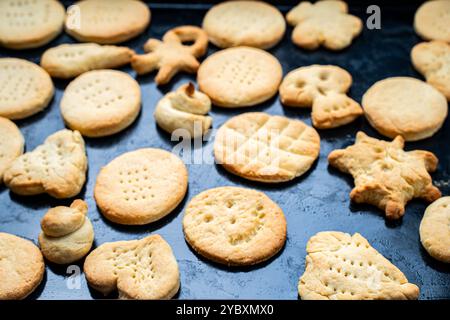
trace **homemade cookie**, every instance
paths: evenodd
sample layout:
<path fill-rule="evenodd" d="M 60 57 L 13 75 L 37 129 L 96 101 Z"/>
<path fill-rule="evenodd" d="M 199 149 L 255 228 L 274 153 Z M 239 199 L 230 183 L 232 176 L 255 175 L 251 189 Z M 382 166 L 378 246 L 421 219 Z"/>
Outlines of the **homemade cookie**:
<path fill-rule="evenodd" d="M 441 196 L 440 190 L 433 185 L 429 172 L 433 172 L 437 169 L 438 160 L 433 153 L 419 150 L 404 152 L 404 140 L 400 135 L 391 142 L 384 141 L 369 137 L 362 132 L 358 132 L 355 144 L 344 149 L 331 152 L 328 158 L 330 165 L 345 173 L 351 174 L 355 182 L 355 187 L 350 194 L 351 200 L 357 203 L 366 203 L 374 205 L 385 211 L 386 217 L 390 219 L 398 219 L 404 215 L 406 203 L 414 198 L 420 198 L 426 201 L 431 202 L 437 199 Z"/>
<path fill-rule="evenodd" d="M 277 8 L 267 3 L 260 1 L 228 1 L 217 4 L 210 9 L 205 16 L 203 22 L 203 28 L 208 34 L 210 41 L 218 47 L 223 48 L 238 46 L 249 46 L 264 49 L 269 49 L 278 43 L 282 38 L 286 28 L 286 24 L 283 16 Z"/>
<path fill-rule="evenodd" d="M 88 71 L 102 69 L 110 69 L 122 66 L 131 62 L 131 58 L 134 53 L 134 51 L 126 47 L 122 47 L 106 45 L 102 46 L 94 43 L 87 43 L 83 44 L 63 44 L 49 49 L 45 51 L 41 59 L 41 66 L 53 77 L 66 79 L 75 77 Z"/>
<path fill-rule="evenodd" d="M 196 90 L 192 82 L 179 87 L 176 91 L 166 94 L 157 104 L 154 115 L 156 121 L 160 127 L 168 133 L 172 133 L 177 130 L 182 135 L 191 138 L 199 138 L 206 134 L 211 126 L 212 118 L 206 115 L 210 110 L 211 106 L 211 101 L 208 96 Z"/>
<path fill-rule="evenodd" d="M 319 232 L 307 242 L 306 270 L 299 280 L 298 289 L 300 297 L 304 300 L 414 300 L 419 298 L 419 288 L 415 285 L 410 283 L 402 272 L 369 244 L 367 240 L 357 232 L 352 236 L 346 233 L 331 231 L 333 232 Z"/>
<path fill-rule="evenodd" d="M 54 87 L 51 79 L 47 72 L 35 64 L 26 60 L 11 58 L 0 58 L 0 116 L 12 119 L 22 119 L 35 114 L 41 111 L 47 107 L 53 96 L 54 92 Z"/>
<path fill-rule="evenodd" d="M 236 187 L 221 187 L 207 190 L 194 197 L 187 206 L 183 222 L 183 230 L 187 241 L 196 252 L 213 261 L 231 266 L 246 265 L 253 265 L 269 259 L 281 250 L 286 240 L 286 221 L 283 213 L 279 206 L 264 194 L 255 190 Z"/>
<path fill-rule="evenodd" d="M 450 101 L 450 44 L 440 41 L 434 41 L 430 42 L 426 42 L 420 43 L 413 47 L 411 54 L 412 62 L 417 71 L 424 75 L 426 81 L 446 96 L 447 100 Z"/>
<path fill-rule="evenodd" d="M 277 93 L 278 87 L 282 79 L 282 68 L 278 60 L 268 52 L 256 48 L 244 47 L 238 47 L 222 50 L 217 52 L 208 57 L 201 65 L 198 71 L 197 79 L 200 90 L 208 95 L 214 104 L 218 106 L 230 108 L 252 106 L 261 103 L 271 98 Z"/>
<path fill-rule="evenodd" d="M 90 253 L 87 257 L 84 264 L 84 272 L 87 280 L 90 286 L 106 295 L 118 289 L 120 299 L 170 299 L 178 292 L 180 284 L 178 264 L 168 243 L 160 235 L 153 235 L 139 240 L 113 242 L 103 244 Z"/>
<path fill-rule="evenodd" d="M 362 21 L 358 17 L 348 14 L 348 7 L 346 3 L 342 1 L 328 0 L 323 1 L 319 1 L 313 4 L 307 1 L 301 2 L 295 7 L 289 11 L 286 17 L 289 24 L 295 27 L 292 34 L 292 41 L 297 45 L 305 49 L 313 50 L 318 48 L 321 45 L 330 50 L 340 50 L 349 46 L 354 38 L 360 34 L 362 30 Z"/>
<path fill-rule="evenodd" d="M 78 260 L 85 256 L 90 250 L 94 240 L 94 232 L 92 224 L 87 216 L 88 206 L 83 200 L 75 200 L 70 207 L 59 206 L 51 209 L 46 213 L 41 221 L 41 227 L 42 231 L 39 236 L 39 244 L 43 255 L 50 261 L 59 264 L 68 264 Z"/>
<path fill-rule="evenodd" d="M 65 17 L 65 11 L 64 7 L 59 1 L 53 0 L 2 0 L 0 3 L 0 45 L 12 49 L 23 49 L 40 47 L 46 44 L 55 38 L 62 31 Z"/>
<path fill-rule="evenodd" d="M 21 195 L 34 195 L 46 193 L 55 198 L 70 198 L 75 196 L 80 193 L 86 179 L 87 161 L 84 142 L 82 137 L 78 131 L 62 130 L 49 136 L 44 143 L 32 151 L 26 153 L 13 161 L 11 165 L 4 174 L 4 184 L 15 193 Z"/>
<path fill-rule="evenodd" d="M 370 124 L 380 133 L 390 138 L 394 138 L 400 134 L 407 141 L 415 141 L 431 137 L 441 128 L 448 114 L 448 106 L 445 96 L 429 84 L 417 79 L 408 77 L 394 77 L 378 81 L 367 90 L 363 97 L 362 102 L 366 117 Z"/>
<path fill-rule="evenodd" d="M 41 282 L 43 278 L 45 270 L 44 260 L 40 251 L 32 242 L 11 234 L 0 232 L 0 280 L 0 300 L 12 300 L 23 299 L 35 290 Z"/>
<path fill-rule="evenodd" d="M 134 55 L 132 61 L 132 68 L 140 75 L 152 72 L 158 70 L 155 81 L 158 85 L 166 84 L 171 80 L 174 75 L 181 71 L 189 73 L 196 73 L 200 65 L 197 59 L 206 53 L 208 44 L 208 39 L 206 33 L 200 28 L 193 26 L 181 26 L 170 30 L 164 34 L 162 41 L 155 39 L 149 39 L 144 46 L 145 55 Z M 188 41 L 193 43 L 187 46 Z"/>
<path fill-rule="evenodd" d="M 66 32 L 81 42 L 93 42 L 101 44 L 114 44 L 123 42 L 135 37 L 140 34 L 146 29 L 150 22 L 150 11 L 147 5 L 141 1 L 131 0 L 83 0 L 76 3 L 68 9 L 65 25 Z"/>
<path fill-rule="evenodd" d="M 274 183 L 288 181 L 300 176 L 308 171 L 319 155 L 320 147 L 320 138 L 316 130 L 299 121 L 280 116 L 274 116 L 264 113 L 253 112 L 241 114 L 230 119 L 221 126 L 217 133 L 214 145 L 214 153 L 216 162 L 220 164 L 227 170 L 232 173 L 247 179 L 261 182 Z"/>
<path fill-rule="evenodd" d="M 450 2 L 447 0 L 438 0 L 436 1 L 426 1 L 420 6 L 416 12 L 414 20 L 414 27 L 417 34 L 426 40 L 441 40 L 446 42 L 450 42 Z"/>
<path fill-rule="evenodd" d="M 3 174 L 11 164 L 16 158 L 23 154 L 24 148 L 24 139 L 22 134 L 17 126 L 11 121 L 5 118 L 0 117 L 0 178 L 0 185 L 3 180 Z"/>
<path fill-rule="evenodd" d="M 141 93 L 139 85 L 131 76 L 124 72 L 113 70 L 97 70 L 87 72 L 78 77 L 69 84 L 65 91 L 60 104 L 61 112 L 63 118 L 68 127 L 74 130 L 78 130 L 82 135 L 89 137 L 99 137 L 108 136 L 119 132 L 123 130 L 133 123 L 139 114 L 141 107 Z"/>
<path fill-rule="evenodd" d="M 431 256 L 438 260 L 446 263 L 450 263 L 450 197 L 444 197 L 439 199 L 430 205 L 426 210 L 420 225 L 420 237 L 422 245 Z"/>
<path fill-rule="evenodd" d="M 279 90 L 281 101 L 284 105 L 295 107 L 303 107 L 312 108 L 312 121 L 314 126 L 321 129 L 335 128 L 349 123 L 353 121 L 363 113 L 361 106 L 355 101 L 346 95 L 352 83 L 352 77 L 347 71 L 339 67 L 330 65 L 313 65 L 311 66 L 298 68 L 288 73 L 281 84 Z"/>
<path fill-rule="evenodd" d="M 116 223 L 128 225 L 143 225 L 160 219 L 175 209 L 184 197 L 187 190 L 188 173 L 184 163 L 176 156 L 170 152 L 159 149 L 147 148 L 125 153 L 118 157 L 102 168 L 97 178 L 94 193 L 95 200 L 103 215 L 108 219 Z"/>

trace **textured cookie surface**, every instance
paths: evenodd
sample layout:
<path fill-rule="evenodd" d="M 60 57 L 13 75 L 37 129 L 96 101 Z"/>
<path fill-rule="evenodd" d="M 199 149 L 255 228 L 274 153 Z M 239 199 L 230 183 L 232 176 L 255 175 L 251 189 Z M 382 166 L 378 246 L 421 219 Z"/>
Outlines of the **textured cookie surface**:
<path fill-rule="evenodd" d="M 237 47 L 223 50 L 215 53 L 207 58 L 200 66 L 197 79 L 200 90 L 207 94 L 211 99 L 215 105 L 226 107 L 239 107 L 252 106 L 263 102 L 275 95 L 282 78 L 282 69 L 278 60 L 270 54 L 262 50 L 248 47 Z"/>
<path fill-rule="evenodd" d="M 421 243 L 430 255 L 436 259 L 443 262 L 450 263 L 450 197 L 444 197 L 439 199 L 430 205 L 426 210 L 420 225 L 420 233 Z"/>
<path fill-rule="evenodd" d="M 113 44 L 123 42 L 135 37 L 144 31 L 150 22 L 150 11 L 147 5 L 141 1 L 133 0 L 86 0 L 77 2 L 68 10 L 68 14 L 65 25 L 66 32 L 79 41 L 84 42 L 95 42 L 101 44 Z"/>
<path fill-rule="evenodd" d="M 279 89 L 281 101 L 284 105 L 296 107 L 312 107 L 312 121 L 314 126 L 321 129 L 333 128 L 350 123 L 363 113 L 361 106 L 355 101 L 346 95 L 352 83 L 352 78 L 350 74 L 343 69 L 336 66 L 328 65 L 313 65 L 311 66 L 298 68 L 288 73 L 285 77 Z"/>
<path fill-rule="evenodd" d="M 437 0 L 435 1 L 427 1 L 422 4 L 416 12 L 414 20 L 414 27 L 416 32 L 425 40 L 441 40 L 446 42 L 450 42 L 450 2 L 446 0 Z"/>
<path fill-rule="evenodd" d="M 362 102 L 366 117 L 370 124 L 380 133 L 390 138 L 394 138 L 400 134 L 407 141 L 415 141 L 427 138 L 433 136 L 442 126 L 448 114 L 448 108 L 445 96 L 432 86 L 420 80 L 414 78 L 404 77 L 392 77 L 377 82 L 369 88 L 363 97 Z"/>
<path fill-rule="evenodd" d="M 0 3 L 0 45 L 8 48 L 17 49 L 35 48 L 44 45 L 52 40 L 62 31 L 65 15 L 65 10 L 58 0 L 2 0 Z"/>
<path fill-rule="evenodd" d="M 4 174 L 4 184 L 15 193 L 22 195 L 34 195 L 46 193 L 56 198 L 70 198 L 76 196 L 80 191 L 86 179 L 87 161 L 84 142 L 79 132 L 67 130 L 61 130 L 49 136 L 44 143 L 32 151 L 26 153 L 13 161 L 11 165 Z"/>
<path fill-rule="evenodd" d="M 12 119 L 23 119 L 45 109 L 48 105 L 54 94 L 54 87 L 50 77 L 45 71 L 37 65 L 31 62 L 25 60 L 13 58 L 0 58 L 0 116 Z"/>
<path fill-rule="evenodd" d="M 113 291 L 118 290 L 120 299 L 170 299 L 176 294 L 180 286 L 178 264 L 168 243 L 160 235 L 153 235 L 139 240 L 113 242 L 103 244 L 90 253 L 85 261 L 84 268 L 84 272 L 87 280 L 90 286 L 106 295 Z"/>
<path fill-rule="evenodd" d="M 429 172 L 433 172 L 437 169 L 438 160 L 433 153 L 419 150 L 404 152 L 404 140 L 400 135 L 391 142 L 384 141 L 369 137 L 362 132 L 358 132 L 355 144 L 344 149 L 332 151 L 328 158 L 330 165 L 344 172 L 352 175 L 355 181 L 355 188 L 350 192 L 350 197 L 354 202 L 372 204 L 385 211 L 387 218 L 398 219 L 404 215 L 406 203 L 414 198 L 420 198 L 430 202 L 438 199 L 441 195 L 440 191 L 433 185 Z"/>
<path fill-rule="evenodd" d="M 207 13 L 203 21 L 203 28 L 208 34 L 210 41 L 217 46 L 223 48 L 238 46 L 249 46 L 263 49 L 267 49 L 277 44 L 283 36 L 286 28 L 286 25 L 283 17 L 279 10 L 269 4 L 258 1 L 227 1 L 214 6 Z"/>
<path fill-rule="evenodd" d="M 347 233 L 337 232 L 321 232 L 309 239 L 307 246 L 306 269 L 299 281 L 298 289 L 300 297 L 305 300 L 413 300 L 419 297 L 419 289 L 416 285 L 409 283 L 404 274 L 369 244 L 366 239 L 356 232 L 353 236 Z"/>
<path fill-rule="evenodd" d="M 0 184 L 3 180 L 3 175 L 12 162 L 23 153 L 24 149 L 24 139 L 18 127 L 11 121 L 5 118 L 0 117 L 0 178 Z"/>
<path fill-rule="evenodd" d="M 23 299 L 33 292 L 43 279 L 45 269 L 44 260 L 40 251 L 32 242 L 10 234 L 0 232 L 0 279 L 3 279 L 0 283 L 0 300 L 10 300 Z"/>
<path fill-rule="evenodd" d="M 233 117 L 220 127 L 215 138 L 214 151 L 216 162 L 232 173 L 250 180 L 265 182 L 280 182 L 292 180 L 308 171 L 319 155 L 320 147 L 320 138 L 316 130 L 299 121 L 280 116 L 272 116 L 267 113 L 246 113 Z"/>
<path fill-rule="evenodd" d="M 61 101 L 61 113 L 66 124 L 73 130 L 77 130 L 83 135 L 90 137 L 100 137 L 114 134 L 121 131 L 133 123 L 139 113 L 141 106 L 141 94 L 139 84 L 130 76 L 126 73 L 114 70 L 96 70 L 87 72 L 78 77 L 67 86 Z"/>
<path fill-rule="evenodd" d="M 160 219 L 170 213 L 181 201 L 184 197 L 187 189 L 188 174 L 185 165 L 178 157 L 171 153 L 160 149 L 147 148 L 126 153 L 118 157 L 102 168 L 97 178 L 94 193 L 95 199 L 103 215 L 108 219 L 118 224 L 139 225 L 146 224 Z"/>
<path fill-rule="evenodd" d="M 221 187 L 207 190 L 194 197 L 187 206 L 183 222 L 183 229 L 187 241 L 198 253 L 216 262 L 228 265 L 252 265 L 267 260 L 276 254 L 284 245 L 286 238 L 286 221 L 282 211 L 273 201 L 264 194 L 255 190 L 236 187 Z"/>

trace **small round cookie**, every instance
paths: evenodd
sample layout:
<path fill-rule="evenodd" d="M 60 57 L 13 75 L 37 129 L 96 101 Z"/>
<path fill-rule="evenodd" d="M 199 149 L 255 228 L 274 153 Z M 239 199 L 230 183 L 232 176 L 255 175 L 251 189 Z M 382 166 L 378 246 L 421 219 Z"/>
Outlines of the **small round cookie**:
<path fill-rule="evenodd" d="M 207 190 L 197 195 L 191 200 L 186 209 L 183 221 L 183 230 L 187 241 L 196 252 L 213 261 L 231 266 L 253 265 L 267 260 L 280 251 L 286 240 L 286 221 L 283 213 L 279 206 L 263 193 L 255 190 L 237 187 L 221 187 Z"/>
<path fill-rule="evenodd" d="M 59 1 L 53 0 L 2 0 L 0 3 L 0 45 L 12 49 L 24 49 L 40 47 L 48 43 L 62 32 L 65 16 L 65 11 L 64 7 Z"/>
<path fill-rule="evenodd" d="M 426 1 L 417 9 L 414 19 L 414 27 L 417 34 L 425 40 L 441 40 L 446 42 L 450 42 L 450 1 L 446 0 L 436 0 L 432 1 Z"/>
<path fill-rule="evenodd" d="M 135 0 L 82 0 L 69 7 L 65 24 L 65 31 L 76 39 L 81 42 L 93 42 L 101 44 L 114 44 L 126 41 L 135 37 L 144 31 L 149 24 L 151 15 L 148 6 L 143 2 Z"/>
<path fill-rule="evenodd" d="M 45 270 L 45 266 L 43 257 L 39 249 L 30 241 L 11 234 L 0 232 L 0 300 L 12 300 L 23 299 L 35 290 L 41 282 L 43 278 Z"/>
<path fill-rule="evenodd" d="M 116 70 L 97 70 L 87 72 L 81 75 L 74 80 L 67 86 L 60 104 L 62 117 L 69 128 L 77 130 L 83 135 L 89 137 L 102 137 L 114 134 L 123 130 L 133 123 L 139 114 L 141 107 L 141 94 L 139 84 L 129 74 Z"/>
<path fill-rule="evenodd" d="M 443 197 L 431 204 L 426 210 L 420 225 L 420 236 L 421 242 L 425 249 L 433 258 L 446 263 L 450 263 L 450 197 Z"/>
<path fill-rule="evenodd" d="M 170 152 L 161 149 L 147 148 L 126 153 L 116 158 L 103 168 L 98 175 L 94 192 L 95 200 L 103 215 L 108 219 L 118 224 L 133 225 L 142 225 L 161 219 L 175 209 L 185 196 L 187 189 L 188 173 L 183 161 Z"/>
<path fill-rule="evenodd" d="M 362 98 L 362 105 L 367 119 L 372 126 L 380 133 L 390 138 L 394 138 L 400 135 L 407 141 L 415 141 L 427 138 L 433 136 L 442 126 L 447 116 L 448 110 L 447 102 L 445 96 L 432 86 L 418 79 L 407 77 L 392 77 L 377 82 L 369 88 Z"/>
<path fill-rule="evenodd" d="M 15 120 L 25 118 L 35 114 L 41 111 L 47 107 L 53 96 L 54 92 L 54 87 L 51 79 L 47 72 L 37 65 L 26 60 L 14 58 L 0 58 L 0 116 Z"/>
<path fill-rule="evenodd" d="M 0 117 L 0 178 L 0 184 L 3 180 L 3 175 L 6 170 L 14 160 L 23 154 L 24 148 L 24 139 L 18 127 L 11 121 L 5 118 Z"/>
<path fill-rule="evenodd" d="M 282 38 L 286 28 L 286 24 L 283 16 L 277 8 L 267 3 L 260 1 L 228 1 L 217 4 L 210 9 L 205 16 L 203 22 L 203 29 L 208 33 L 209 39 L 212 43 L 221 48 L 225 48 L 239 46 L 247 46 L 268 49 L 276 45 Z"/>
<path fill-rule="evenodd" d="M 278 87 L 282 79 L 282 68 L 278 60 L 269 53 L 260 49 L 248 47 L 236 47 L 219 51 L 208 57 L 201 65 L 198 71 L 197 79 L 200 90 L 208 95 L 216 106 L 234 108 L 252 106 L 263 102 L 269 99 L 277 93 Z"/>

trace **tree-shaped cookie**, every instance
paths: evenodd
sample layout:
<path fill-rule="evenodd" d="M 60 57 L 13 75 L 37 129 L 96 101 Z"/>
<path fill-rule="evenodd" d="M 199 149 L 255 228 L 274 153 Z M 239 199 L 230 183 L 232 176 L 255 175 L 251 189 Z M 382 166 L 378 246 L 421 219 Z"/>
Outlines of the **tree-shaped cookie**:
<path fill-rule="evenodd" d="M 436 200 L 441 196 L 440 190 L 433 185 L 429 172 L 434 172 L 437 167 L 438 160 L 433 153 L 419 150 L 404 152 L 404 140 L 400 135 L 391 142 L 384 141 L 369 137 L 362 132 L 358 132 L 355 144 L 344 149 L 331 152 L 328 158 L 330 165 L 353 176 L 355 181 L 355 187 L 350 194 L 351 199 L 357 203 L 366 203 L 374 205 L 385 211 L 386 217 L 390 219 L 398 219 L 404 215 L 406 203 L 414 198 L 421 198 L 429 202 Z"/>
<path fill-rule="evenodd" d="M 329 0 L 319 1 L 314 4 L 306 1 L 301 3 L 288 12 L 286 17 L 289 24 L 295 27 L 292 35 L 292 39 L 295 44 L 303 48 L 313 50 L 322 45 L 326 48 L 332 50 L 340 50 L 350 45 L 352 41 L 362 30 L 362 22 L 358 17 L 348 14 L 348 8 L 346 3 L 342 1 Z"/>

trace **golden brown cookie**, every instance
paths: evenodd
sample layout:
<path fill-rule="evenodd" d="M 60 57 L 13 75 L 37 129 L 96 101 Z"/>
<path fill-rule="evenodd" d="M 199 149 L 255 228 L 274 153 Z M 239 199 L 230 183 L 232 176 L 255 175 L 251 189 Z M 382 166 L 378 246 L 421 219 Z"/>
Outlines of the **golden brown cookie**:
<path fill-rule="evenodd" d="M 23 154 L 24 148 L 24 139 L 22 134 L 17 126 L 11 121 L 5 118 L 0 117 L 0 178 L 0 183 L 4 182 L 3 181 L 3 175 L 4 173 L 16 158 Z"/>
<path fill-rule="evenodd" d="M 417 34 L 426 40 L 441 40 L 446 42 L 450 42 L 450 2 L 447 0 L 437 0 L 433 1 L 426 1 L 417 9 L 414 19 L 414 27 Z"/>

